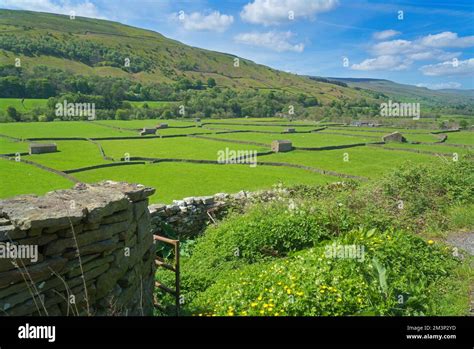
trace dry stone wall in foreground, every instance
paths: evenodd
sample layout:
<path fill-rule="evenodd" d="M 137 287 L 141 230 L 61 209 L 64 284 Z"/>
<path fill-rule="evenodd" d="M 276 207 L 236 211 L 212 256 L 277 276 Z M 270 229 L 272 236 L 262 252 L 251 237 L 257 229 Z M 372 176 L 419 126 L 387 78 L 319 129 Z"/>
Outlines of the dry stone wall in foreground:
<path fill-rule="evenodd" d="M 77 184 L 73 189 L 50 192 L 44 196 L 24 195 L 0 201 L 0 314 L 14 316 L 35 315 L 153 315 L 154 260 L 154 247 L 148 208 L 148 197 L 154 193 L 154 189 L 138 185 L 106 181 L 95 185 Z"/>

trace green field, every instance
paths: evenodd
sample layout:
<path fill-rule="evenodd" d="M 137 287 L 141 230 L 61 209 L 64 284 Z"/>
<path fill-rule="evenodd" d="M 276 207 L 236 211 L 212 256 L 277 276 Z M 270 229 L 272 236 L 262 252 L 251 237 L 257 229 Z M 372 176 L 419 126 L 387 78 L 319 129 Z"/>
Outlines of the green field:
<path fill-rule="evenodd" d="M 258 166 L 253 168 L 247 165 L 215 165 L 180 163 L 162 163 L 158 164 L 152 164 L 109 168 L 87 171 L 74 174 L 76 178 L 86 182 L 96 182 L 109 179 L 147 185 L 156 188 L 156 192 L 151 198 L 152 203 L 169 203 L 176 199 L 192 196 L 212 195 L 219 192 L 233 193 L 242 190 L 255 190 L 265 188 L 269 188 L 278 183 L 289 184 L 322 184 L 332 182 L 334 178 L 313 173 L 304 170 L 287 168 Z"/>
<path fill-rule="evenodd" d="M 191 159 L 212 160 L 217 161 L 218 151 L 228 149 L 238 151 L 268 151 L 268 148 L 242 144 L 237 144 L 186 137 L 180 137 L 178 138 L 150 139 L 144 140 L 127 140 L 126 142 L 118 141 L 102 141 L 100 142 L 107 155 L 117 159 L 124 157 L 124 154 L 128 153 L 130 157 L 170 158 L 183 159 Z"/>
<path fill-rule="evenodd" d="M 379 141 L 381 141 L 383 136 L 397 131 L 401 132 L 404 137 L 409 141 L 414 142 L 424 142 L 433 143 L 439 140 L 433 135 L 428 132 L 424 133 L 412 132 L 406 132 L 402 129 L 399 130 L 395 129 L 389 129 L 385 131 L 377 129 L 374 133 L 368 130 L 363 130 L 348 128 L 332 128 L 330 127 L 326 129 L 319 132 L 324 133 L 334 133 L 351 134 L 357 137 L 364 136 L 374 138 L 378 138 Z"/>
<path fill-rule="evenodd" d="M 461 144 L 474 146 L 474 132 L 464 131 L 460 131 L 462 132 L 456 132 L 448 133 L 448 138 L 445 143 L 457 144 Z"/>
<path fill-rule="evenodd" d="M 27 160 L 33 161 L 60 171 L 74 169 L 89 166 L 110 163 L 110 161 L 104 160 L 100 154 L 98 147 L 93 143 L 86 141 L 55 141 L 59 152 L 54 153 L 29 155 L 24 157 Z"/>
<path fill-rule="evenodd" d="M 279 139 L 290 140 L 295 147 L 320 147 L 342 145 L 348 145 L 352 144 L 374 142 L 374 139 L 366 137 L 355 137 L 340 135 L 325 134 L 320 132 L 305 134 L 284 134 L 280 135 L 276 134 L 264 134 L 258 133 L 247 132 L 243 133 L 235 133 L 215 135 L 211 136 L 214 138 L 242 141 L 266 143 L 266 144 L 270 145 L 272 141 Z"/>
<path fill-rule="evenodd" d="M 91 122 L 79 121 L 59 121 L 43 123 L 36 122 L 24 123 L 4 123 L 0 124 L 0 134 L 6 135 L 22 139 L 33 138 L 58 138 L 62 137 L 67 138 L 73 138 L 78 137 L 82 138 L 95 137 L 110 137 L 133 136 L 137 136 L 137 132 L 135 132 L 124 130 L 119 130 L 98 125 Z"/>
<path fill-rule="evenodd" d="M 72 170 L 111 163 L 103 158 L 99 148 L 99 144 L 108 156 L 119 162 L 125 157 L 217 161 L 221 151 L 268 152 L 272 141 L 278 139 L 290 139 L 295 147 L 314 148 L 375 142 L 390 129 L 378 129 L 375 133 L 368 129 L 359 129 L 332 127 L 320 132 L 288 134 L 248 132 L 218 134 L 221 126 L 236 131 L 262 130 L 275 132 L 282 131 L 285 127 L 276 125 L 286 122 L 284 119 L 237 119 L 208 120 L 216 129 L 197 128 L 193 120 L 133 120 L 129 121 L 109 120 L 85 122 L 0 123 L 0 134 L 21 139 L 35 138 L 118 138 L 113 140 L 97 140 L 96 144 L 86 140 L 48 140 L 36 142 L 54 142 L 58 147 L 58 152 L 49 154 L 25 155 L 21 157 L 58 171 Z M 370 179 L 377 178 L 409 161 L 414 164 L 438 161 L 435 155 L 408 152 L 403 150 L 414 150 L 446 154 L 443 161 L 452 161 L 451 154 L 456 153 L 461 158 L 472 151 L 473 136 L 470 132 L 448 133 L 448 141 L 444 144 L 404 144 L 390 143 L 383 146 L 363 146 L 334 150 L 295 150 L 290 152 L 258 156 L 258 163 L 279 163 L 252 167 L 248 165 L 224 165 L 181 162 L 166 162 L 104 168 L 71 173 L 73 177 L 81 181 L 92 182 L 109 179 L 139 183 L 156 187 L 157 191 L 152 202 L 166 202 L 194 195 L 211 195 L 217 192 L 230 192 L 268 188 L 279 182 L 287 184 L 314 184 L 340 181 L 347 175 Z M 57 174 L 46 171 L 25 163 L 2 160 L 2 169 L 5 174 L 1 198 L 30 192 L 39 194 L 59 188 L 71 187 L 72 183 Z M 155 125 L 166 122 L 170 128 L 157 131 L 162 135 L 183 135 L 169 138 L 119 139 L 118 137 L 136 137 L 140 128 Z M 5 137 L 0 137 L 0 154 L 11 154 L 28 152 L 28 141 L 18 141 Z M 430 130 L 401 130 L 411 140 L 436 141 Z M 214 140 L 186 136 L 193 133 L 203 133 Z M 317 170 L 330 171 L 343 176 L 318 174 Z M 309 130 L 317 126 L 296 126 L 296 130 Z M 463 144 L 467 147 L 448 146 L 450 143 Z M 244 144 L 245 142 L 259 143 L 263 145 Z M 397 150 L 384 149 L 384 147 L 401 149 Z"/>
<path fill-rule="evenodd" d="M 310 166 L 315 168 L 329 170 L 342 173 L 370 178 L 376 178 L 381 176 L 394 167 L 396 167 L 408 161 L 415 163 L 428 163 L 433 161 L 433 156 L 418 154 L 385 150 L 371 147 L 356 147 L 356 148 L 322 151 L 300 151 L 298 150 L 286 153 L 282 153 L 261 157 L 258 161 L 269 162 L 282 162 Z M 348 161 L 344 161 L 346 154 Z"/>
<path fill-rule="evenodd" d="M 219 129 L 241 130 L 250 131 L 257 131 L 272 132 L 283 133 L 286 129 L 290 128 L 294 128 L 296 132 L 308 132 L 318 128 L 315 126 L 274 126 L 265 124 L 261 126 L 249 125 L 206 125 L 207 128 L 218 130 Z"/>
<path fill-rule="evenodd" d="M 27 152 L 28 150 L 28 144 L 24 142 L 19 142 L 6 138 L 0 137 L 0 154 L 19 153 Z"/>
<path fill-rule="evenodd" d="M 30 165 L 24 163 L 0 159 L 0 171 L 2 174 L 2 182 L 0 186 L 0 199 L 22 194 L 34 194 L 41 195 L 53 190 L 62 189 L 72 187 L 73 183 L 62 177 Z"/>
<path fill-rule="evenodd" d="M 0 98 L 0 110 L 5 110 L 9 107 L 12 106 L 20 112 L 32 109 L 36 107 L 46 107 L 48 99 L 24 99 L 22 104 L 22 99 L 18 98 Z"/>

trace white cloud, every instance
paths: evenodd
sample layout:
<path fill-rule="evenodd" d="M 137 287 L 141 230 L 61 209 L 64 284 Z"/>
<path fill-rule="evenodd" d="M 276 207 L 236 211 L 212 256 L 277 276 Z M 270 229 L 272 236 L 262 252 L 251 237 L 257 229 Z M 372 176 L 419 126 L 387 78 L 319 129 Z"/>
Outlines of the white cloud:
<path fill-rule="evenodd" d="M 466 60 L 462 61 L 455 60 L 447 61 L 441 63 L 422 66 L 420 69 L 424 75 L 431 76 L 442 76 L 465 75 L 474 75 L 474 57 Z"/>
<path fill-rule="evenodd" d="M 374 33 L 373 36 L 376 40 L 385 40 L 401 34 L 401 32 L 395 30 L 389 29 L 391 30 L 386 30 Z"/>
<path fill-rule="evenodd" d="M 395 40 L 379 42 L 372 47 L 371 52 L 376 55 L 402 55 L 404 54 L 419 55 L 421 60 L 424 54 L 429 59 L 436 57 L 440 60 L 445 60 L 453 57 L 452 56 L 446 57 L 447 52 L 439 49 L 445 47 L 467 47 L 474 46 L 474 36 L 458 37 L 457 33 L 446 32 L 438 34 L 425 36 L 413 41 L 399 39 Z"/>
<path fill-rule="evenodd" d="M 407 54 L 407 58 L 414 61 L 430 60 L 435 59 L 433 60 L 443 61 L 452 59 L 460 56 L 462 52 L 448 52 L 440 50 L 429 50 L 431 51 L 419 52 L 415 53 Z"/>
<path fill-rule="evenodd" d="M 424 52 L 423 47 L 412 42 L 412 41 L 397 39 L 398 40 L 384 41 L 376 44 L 372 47 L 371 51 L 376 55 L 398 55 L 410 53 Z"/>
<path fill-rule="evenodd" d="M 88 0 L 85 0 L 81 2 L 74 3 L 68 0 L 61 0 L 57 1 L 49 0 L 2 0 L 0 5 L 8 8 L 26 10 L 70 15 L 73 11 L 76 16 L 96 18 L 106 18 L 99 14 L 99 11 L 95 5 Z"/>
<path fill-rule="evenodd" d="M 294 44 L 290 42 L 291 38 L 295 35 L 291 31 L 283 32 L 273 31 L 261 33 L 259 32 L 247 33 L 243 33 L 239 34 L 234 38 L 236 42 L 249 45 L 267 48 L 279 52 L 289 51 L 298 52 L 303 52 L 304 48 L 304 44 L 302 43 Z"/>
<path fill-rule="evenodd" d="M 474 46 L 474 36 L 459 37 L 457 33 L 449 32 L 443 32 L 438 34 L 433 35 L 429 34 L 429 35 L 422 38 L 420 42 L 423 46 L 430 47 L 458 47 L 460 48 L 465 47 L 469 47 Z"/>
<path fill-rule="evenodd" d="M 267 25 L 274 25 L 290 21 L 290 14 L 293 14 L 294 18 L 292 19 L 305 18 L 312 18 L 318 13 L 329 11 L 336 7 L 340 1 L 336 0 L 254 0 L 254 1 L 245 5 L 240 15 L 243 20 L 250 23 Z"/>
<path fill-rule="evenodd" d="M 174 19 L 180 21 L 185 29 L 190 31 L 195 30 L 201 31 L 205 30 L 210 31 L 224 32 L 234 21 L 233 15 L 228 15 L 222 14 L 218 11 L 214 11 L 210 13 L 206 13 L 194 12 L 190 14 L 183 13 L 174 15 Z"/>
<path fill-rule="evenodd" d="M 405 61 L 398 57 L 389 55 L 385 55 L 374 58 L 367 59 L 358 64 L 353 64 L 350 69 L 363 71 L 384 70 L 402 70 L 407 69 L 410 63 Z"/>
<path fill-rule="evenodd" d="M 408 67 L 415 61 L 422 61 L 433 60 L 445 62 L 456 58 L 460 56 L 463 52 L 453 52 L 444 50 L 440 48 L 469 47 L 474 45 L 474 36 L 459 37 L 458 34 L 450 32 L 445 32 L 437 34 L 424 36 L 412 41 L 400 39 L 378 42 L 371 47 L 370 52 L 376 57 L 367 59 L 359 64 L 354 64 L 351 69 L 360 70 L 369 70 L 404 69 Z M 441 63 L 422 67 L 422 72 L 426 71 L 425 75 L 437 75 L 438 71 L 447 71 L 447 68 Z M 450 72 L 453 74 L 460 74 L 461 69 Z M 396 62 L 402 62 L 400 66 Z M 380 32 L 373 35 L 379 34 L 385 32 Z"/>
<path fill-rule="evenodd" d="M 420 83 L 415 86 L 420 87 L 425 87 L 429 89 L 435 90 L 446 89 L 458 89 L 462 87 L 463 86 L 459 83 L 457 82 L 445 82 L 443 83 L 430 84 L 428 83 Z"/>

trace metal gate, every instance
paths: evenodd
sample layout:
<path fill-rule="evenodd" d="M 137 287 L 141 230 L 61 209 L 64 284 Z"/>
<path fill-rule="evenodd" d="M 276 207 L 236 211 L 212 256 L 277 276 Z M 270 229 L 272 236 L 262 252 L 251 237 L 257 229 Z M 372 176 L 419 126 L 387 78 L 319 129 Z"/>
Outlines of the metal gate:
<path fill-rule="evenodd" d="M 174 259 L 173 264 L 169 264 L 164 260 L 160 257 L 155 257 L 155 263 L 158 268 L 163 268 L 170 271 L 175 273 L 175 285 L 173 289 L 163 284 L 159 281 L 155 281 L 155 287 L 166 293 L 173 295 L 175 299 L 175 315 L 179 317 L 180 311 L 180 261 L 179 256 L 180 248 L 180 244 L 179 240 L 175 240 L 164 237 L 158 235 L 154 235 L 154 241 L 174 246 Z M 155 296 L 154 304 L 156 308 L 164 312 L 166 311 L 166 307 L 158 302 Z"/>

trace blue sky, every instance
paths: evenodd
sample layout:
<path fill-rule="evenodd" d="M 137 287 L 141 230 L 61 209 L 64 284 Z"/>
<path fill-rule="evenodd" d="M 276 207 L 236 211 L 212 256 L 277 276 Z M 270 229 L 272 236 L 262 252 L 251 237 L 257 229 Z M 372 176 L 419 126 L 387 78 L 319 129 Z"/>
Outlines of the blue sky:
<path fill-rule="evenodd" d="M 190 45 L 218 51 L 232 53 L 275 68 L 300 74 L 340 77 L 361 77 L 384 78 L 404 83 L 432 88 L 474 88 L 474 2 L 470 0 L 428 0 L 409 1 L 387 0 L 381 1 L 367 0 L 187 0 L 5 0 L 0 0 L 0 8 L 22 9 L 68 14 L 73 10 L 79 16 L 103 18 L 157 31 L 168 37 Z"/>

